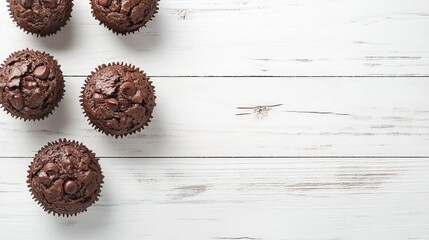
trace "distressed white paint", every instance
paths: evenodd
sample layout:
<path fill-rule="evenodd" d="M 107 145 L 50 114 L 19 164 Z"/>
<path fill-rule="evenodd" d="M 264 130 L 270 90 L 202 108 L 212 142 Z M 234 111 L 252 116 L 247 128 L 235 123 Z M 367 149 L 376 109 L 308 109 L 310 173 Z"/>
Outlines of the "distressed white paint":
<path fill-rule="evenodd" d="M 48 51 L 57 57 L 67 75 L 86 75 L 99 64 L 108 61 L 127 61 L 140 66 L 153 75 L 233 75 L 366 75 L 370 74 L 385 75 L 425 75 L 429 74 L 429 44 L 427 33 L 429 22 L 429 5 L 426 0 L 260 0 L 161 0 L 159 15 L 140 34 L 124 37 L 118 37 L 102 27 L 91 15 L 88 0 L 76 0 L 72 19 L 62 32 L 52 37 L 45 39 L 27 35 L 16 27 L 8 15 L 5 1 L 0 2 L 0 27 L 2 34 L 2 46 L 0 50 L 0 59 L 4 58 L 12 51 L 28 47 Z"/>
<path fill-rule="evenodd" d="M 25 172 L 31 159 L 3 159 L 0 163 L 0 168 L 4 170 L 0 176 L 0 238 L 21 240 L 44 236 L 53 239 L 239 239 L 298 240 L 317 239 L 386 239 L 393 240 L 429 238 L 429 180 L 427 176 L 429 169 L 429 159 L 264 159 L 100 159 L 106 178 L 100 201 L 85 213 L 73 218 L 60 218 L 45 214 L 31 198 L 25 183 Z"/>
<path fill-rule="evenodd" d="M 161 240 L 248 239 L 288 240 L 329 239 L 429 239 L 429 104 L 429 77 L 373 77 L 373 75 L 394 76 L 420 76 L 429 74 L 429 4 L 424 0 L 162 0 L 158 16 L 141 33 L 125 37 L 117 36 L 100 26 L 91 16 L 88 1 L 76 0 L 72 20 L 58 35 L 44 39 L 27 35 L 14 26 L 8 16 L 5 1 L 0 2 L 0 58 L 4 59 L 13 51 L 28 47 L 47 51 L 58 59 L 66 76 L 66 96 L 53 116 L 42 122 L 22 122 L 0 112 L 0 239 L 151 239 Z M 53 217 L 43 212 L 31 199 L 25 184 L 27 166 L 35 152 L 47 142 L 65 137 L 82 141 L 102 157 L 101 162 L 106 177 L 101 200 L 86 213 L 69 219 Z M 85 76 L 99 64 L 112 61 L 127 61 L 144 69 L 153 78 L 158 98 L 153 123 L 140 134 L 117 140 L 94 131 L 85 121 L 78 102 L 79 91 Z M 301 76 L 365 76 L 361 78 L 345 77 L 305 77 Z"/>
<path fill-rule="evenodd" d="M 152 78 L 156 87 L 157 101 L 153 121 L 147 129 L 138 134 L 122 139 L 115 139 L 97 132 L 88 124 L 79 104 L 79 92 L 85 78 L 66 78 L 66 95 L 58 110 L 45 121 L 37 122 L 25 122 L 12 118 L 4 112 L 0 112 L 0 151 L 2 156 L 17 157 L 30 157 L 46 142 L 64 137 L 82 141 L 102 156 L 166 156 L 170 157 L 185 156 L 381 156 L 429 156 L 429 101 L 428 97 L 429 79 L 423 78 Z M 250 106 L 284 104 L 265 111 L 258 112 L 253 109 L 237 109 Z"/>

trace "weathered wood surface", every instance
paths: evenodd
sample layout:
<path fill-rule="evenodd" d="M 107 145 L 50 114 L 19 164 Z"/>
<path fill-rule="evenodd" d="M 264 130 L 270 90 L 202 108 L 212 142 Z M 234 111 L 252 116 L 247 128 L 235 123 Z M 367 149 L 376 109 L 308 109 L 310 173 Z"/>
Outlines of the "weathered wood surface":
<path fill-rule="evenodd" d="M 1 159 L 0 168 L 4 170 L 0 177 L 0 239 L 28 239 L 37 236 L 55 237 L 63 239 L 268 239 L 357 239 L 429 239 L 429 179 L 427 175 L 429 168 L 429 159 L 371 159 L 354 159 L 334 158 L 306 159 L 301 158 L 279 159 L 122 159 L 100 159 L 106 178 L 100 201 L 86 213 L 72 218 L 57 218 L 44 213 L 31 199 L 25 183 L 25 172 L 31 159 Z"/>
<path fill-rule="evenodd" d="M 28 47 L 49 52 L 58 59 L 66 76 L 66 96 L 53 116 L 42 122 L 25 122 L 13 119 L 3 111 L 0 115 L 0 239 L 126 239 L 247 240 L 372 239 L 376 240 L 429 239 L 429 94 L 429 5 L 426 0 L 323 0 L 161 0 L 159 15 L 142 32 L 128 37 L 117 36 L 100 26 L 91 16 L 88 2 L 76 0 L 72 20 L 60 34 L 44 39 L 28 35 L 16 28 L 8 16 L 5 2 L 0 3 L 0 58 L 4 59 L 13 51 Z M 36 151 L 47 142 L 63 137 L 81 141 L 102 157 L 101 162 L 106 177 L 101 200 L 86 213 L 72 218 L 57 218 L 44 213 L 32 200 L 25 184 L 27 167 Z M 98 64 L 112 61 L 127 61 L 140 67 L 153 77 L 158 96 L 153 123 L 140 134 L 116 140 L 95 131 L 87 124 L 78 102 L 79 92 L 85 78 Z"/>
<path fill-rule="evenodd" d="M 246 78 L 153 78 L 156 87 L 157 101 L 153 121 L 147 129 L 138 134 L 122 139 L 108 137 L 96 131 L 88 124 L 79 104 L 79 94 L 84 78 L 66 78 L 67 93 L 56 112 L 45 121 L 37 122 L 26 122 L 14 119 L 4 112 L 0 112 L 0 151 L 2 157 L 31 157 L 46 142 L 63 138 L 75 139 L 84 142 L 101 156 L 118 157 L 167 157 L 276 156 L 429 156 L 429 101 L 428 97 L 429 79 L 423 78 Z"/>
<path fill-rule="evenodd" d="M 289 75 L 429 75 L 429 42 L 426 37 L 429 24 L 429 5 L 426 0 L 326 0 L 322 1 L 310 0 L 161 0 L 159 15 L 141 33 L 125 37 L 116 36 L 102 26 L 91 16 L 88 0 L 75 1 L 72 19 L 61 33 L 46 39 L 29 36 L 14 26 L 8 15 L 5 0 L 0 5 L 0 27 L 2 35 L 0 58 L 5 58 L 10 52 L 27 47 L 48 51 L 57 57 L 67 75 L 86 75 L 98 65 L 107 61 L 126 61 L 140 66 L 152 75 L 164 76 L 213 75 L 265 75 L 270 76 Z"/>

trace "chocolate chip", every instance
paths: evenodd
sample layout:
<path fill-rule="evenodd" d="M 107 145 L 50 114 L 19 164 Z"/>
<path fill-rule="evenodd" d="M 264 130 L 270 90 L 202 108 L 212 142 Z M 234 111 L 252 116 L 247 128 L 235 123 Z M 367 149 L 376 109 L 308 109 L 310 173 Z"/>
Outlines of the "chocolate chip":
<path fill-rule="evenodd" d="M 38 66 L 34 71 L 34 76 L 41 79 L 42 80 L 46 80 L 48 77 L 50 73 L 50 72 L 49 68 L 44 65 L 40 66 Z"/>
<path fill-rule="evenodd" d="M 131 82 L 124 82 L 120 87 L 121 92 L 126 98 L 132 97 L 136 94 L 137 90 L 136 86 Z"/>
<path fill-rule="evenodd" d="M 27 102 L 29 107 L 34 108 L 38 108 L 42 106 L 43 105 L 44 97 L 45 97 L 42 92 L 38 89 L 33 90 L 35 91 L 31 91 L 31 95 L 28 97 L 28 101 Z"/>
<path fill-rule="evenodd" d="M 112 1 L 113 0 L 98 0 L 98 4 L 104 7 L 109 7 L 111 5 Z"/>
<path fill-rule="evenodd" d="M 131 98 L 132 102 L 137 103 L 139 104 L 143 102 L 144 96 L 144 94 L 140 91 L 138 91 L 135 95 L 135 96 Z"/>
<path fill-rule="evenodd" d="M 69 181 L 66 181 L 64 185 L 64 189 L 67 194 L 72 194 L 76 193 L 78 189 L 78 185 L 75 181 L 71 180 L 67 180 Z"/>
<path fill-rule="evenodd" d="M 93 172 L 94 171 L 87 171 L 81 175 L 79 179 L 81 181 L 84 183 L 89 184 L 93 179 L 95 175 Z"/>
<path fill-rule="evenodd" d="M 9 100 L 9 101 L 14 108 L 18 110 L 19 110 L 23 109 L 24 105 L 24 100 L 22 96 L 20 95 L 15 95 L 10 99 Z"/>
<path fill-rule="evenodd" d="M 143 119 L 145 114 L 145 108 L 141 106 L 133 106 L 129 108 L 124 112 L 128 115 L 131 116 L 132 116 L 136 119 Z"/>
<path fill-rule="evenodd" d="M 48 176 L 52 176 L 58 173 L 59 170 L 56 164 L 52 163 L 46 163 L 48 164 L 44 165 L 43 170 Z"/>
<path fill-rule="evenodd" d="M 85 193 L 85 195 L 90 195 L 96 191 L 98 187 L 96 184 L 96 182 L 92 181 L 87 187 Z"/>
<path fill-rule="evenodd" d="M 20 3 L 23 7 L 28 9 L 32 7 L 33 1 L 34 0 L 20 0 Z"/>
<path fill-rule="evenodd" d="M 106 121 L 106 126 L 112 129 L 115 129 L 119 127 L 119 122 L 115 119 L 111 120 Z"/>
<path fill-rule="evenodd" d="M 113 111 L 115 111 L 117 109 L 118 105 L 118 103 L 116 99 L 112 98 L 108 99 L 105 102 L 107 108 Z"/>
<path fill-rule="evenodd" d="M 53 8 L 57 7 L 57 0 L 42 0 L 42 1 L 44 5 L 45 6 L 49 8 Z"/>

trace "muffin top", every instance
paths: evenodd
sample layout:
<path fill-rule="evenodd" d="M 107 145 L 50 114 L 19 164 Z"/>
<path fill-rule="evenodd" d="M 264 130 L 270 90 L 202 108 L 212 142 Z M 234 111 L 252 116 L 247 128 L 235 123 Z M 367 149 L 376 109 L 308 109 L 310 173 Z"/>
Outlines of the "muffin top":
<path fill-rule="evenodd" d="M 95 128 L 109 135 L 120 137 L 140 131 L 145 126 L 147 126 L 150 121 L 155 104 L 154 88 L 146 75 L 141 71 L 130 65 L 125 65 L 117 63 L 106 65 L 102 65 L 88 78 L 83 89 L 81 99 L 82 105 L 85 113 Z"/>
<path fill-rule="evenodd" d="M 59 103 L 64 93 L 64 80 L 60 67 L 54 59 L 48 54 L 27 49 L 11 54 L 9 58 L 5 60 L 0 70 L 0 101 L 5 110 L 13 116 L 27 120 L 37 120 L 42 119 L 49 115 Z"/>
<path fill-rule="evenodd" d="M 126 34 L 137 31 L 153 18 L 157 12 L 158 8 L 158 0 L 91 0 L 92 11 L 95 18 L 107 27 L 116 33 Z"/>
<path fill-rule="evenodd" d="M 54 34 L 64 26 L 70 18 L 73 5 L 72 0 L 8 0 L 9 6 L 10 14 L 19 27 L 30 33 L 40 36 L 46 36 Z"/>
<path fill-rule="evenodd" d="M 45 211 L 60 215 L 74 215 L 84 211 L 97 200 L 100 193 L 103 176 L 97 159 L 94 154 L 83 145 L 73 141 L 68 141 L 64 139 L 56 142 L 50 143 L 41 149 L 36 155 L 30 166 L 28 178 L 27 182 L 31 192 L 37 202 L 41 204 Z"/>

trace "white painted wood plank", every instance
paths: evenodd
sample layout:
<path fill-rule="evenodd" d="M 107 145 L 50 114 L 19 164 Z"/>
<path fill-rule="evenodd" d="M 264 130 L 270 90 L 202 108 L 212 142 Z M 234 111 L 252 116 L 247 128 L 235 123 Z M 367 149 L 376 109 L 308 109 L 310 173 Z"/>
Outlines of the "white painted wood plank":
<path fill-rule="evenodd" d="M 25 184 L 27 166 L 31 159 L 4 159 L 0 163 L 0 168 L 4 170 L 0 176 L 0 239 L 28 239 L 37 236 L 47 236 L 51 239 L 134 239 L 287 239 L 305 240 L 310 239 L 391 239 L 429 239 L 429 180 L 429 159 L 332 159 L 100 159 L 105 175 L 105 182 L 100 201 L 86 213 L 72 218 L 58 218 L 44 213 L 32 200 Z"/>
<path fill-rule="evenodd" d="M 67 91 L 65 98 L 56 112 L 45 121 L 37 122 L 25 122 L 12 118 L 4 112 L 0 112 L 0 157 L 31 157 L 46 142 L 65 137 L 82 141 L 101 156 L 119 157 L 126 156 L 172 157 L 183 156 L 372 156 L 429 156 L 429 98 L 427 92 L 429 88 L 429 79 L 423 78 L 167 78 L 153 78 L 156 87 L 157 105 L 151 125 L 144 132 L 122 139 L 115 139 L 97 132 L 88 125 L 80 107 L 78 97 L 84 78 L 66 78 Z M 247 109 L 249 107 L 282 104 L 278 107 Z"/>
<path fill-rule="evenodd" d="M 10 52 L 28 47 L 48 51 L 58 58 L 66 75 L 86 75 L 100 63 L 114 61 L 126 61 L 140 66 L 153 75 L 306 75 L 402 75 L 429 75 L 429 36 L 426 29 L 429 24 L 429 5 L 426 0 L 323 0 L 232 0 L 161 0 L 159 15 L 141 33 L 126 37 L 116 36 L 99 25 L 91 15 L 88 1 L 76 1 L 71 22 L 61 33 L 53 37 L 45 39 L 28 36 L 17 28 L 8 17 L 5 0 L 0 5 L 0 27 L 2 34 L 0 58 L 4 59 Z"/>

